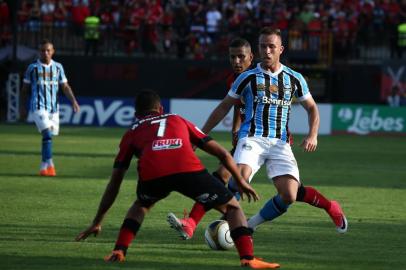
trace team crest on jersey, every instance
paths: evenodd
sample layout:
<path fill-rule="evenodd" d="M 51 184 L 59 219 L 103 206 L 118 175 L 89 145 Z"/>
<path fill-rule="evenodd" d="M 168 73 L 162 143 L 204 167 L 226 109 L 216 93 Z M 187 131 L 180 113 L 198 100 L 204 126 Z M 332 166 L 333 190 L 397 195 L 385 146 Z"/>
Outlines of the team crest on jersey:
<path fill-rule="evenodd" d="M 172 139 L 154 140 L 152 143 L 152 149 L 153 151 L 168 150 L 176 149 L 182 147 L 183 144 L 182 139 L 178 138 L 174 138 Z"/>
<path fill-rule="evenodd" d="M 277 93 L 278 91 L 278 86 L 276 85 L 270 85 L 269 90 L 271 93 Z"/>
<path fill-rule="evenodd" d="M 265 91 L 265 85 L 261 83 L 257 84 L 257 91 Z"/>

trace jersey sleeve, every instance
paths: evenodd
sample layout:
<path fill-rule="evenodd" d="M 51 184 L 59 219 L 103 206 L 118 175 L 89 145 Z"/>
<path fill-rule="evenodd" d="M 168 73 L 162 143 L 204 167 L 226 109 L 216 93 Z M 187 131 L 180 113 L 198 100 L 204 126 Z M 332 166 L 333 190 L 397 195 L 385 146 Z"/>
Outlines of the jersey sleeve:
<path fill-rule="evenodd" d="M 130 132 L 127 132 L 122 138 L 119 147 L 119 151 L 115 159 L 114 166 L 114 168 L 117 168 L 128 169 L 130 165 L 132 157 L 133 157 L 135 153 L 135 149 L 133 145 L 132 144 L 131 136 Z"/>
<path fill-rule="evenodd" d="M 199 129 L 199 128 L 192 123 L 187 120 L 182 118 L 182 119 L 185 123 L 188 129 L 190 135 L 190 139 L 192 143 L 200 147 L 205 143 L 208 141 L 210 141 L 212 138 Z"/>
<path fill-rule="evenodd" d="M 58 67 L 60 71 L 58 79 L 58 82 L 61 84 L 66 83 L 68 81 L 66 76 L 65 73 L 63 66 L 60 64 L 58 64 Z"/>
<path fill-rule="evenodd" d="M 31 84 L 31 73 L 33 69 L 33 65 L 31 65 L 33 64 L 29 65 L 25 73 L 24 77 L 23 82 L 27 84 Z"/>
<path fill-rule="evenodd" d="M 310 97 L 311 97 L 310 91 L 307 83 L 304 77 L 299 73 L 298 74 L 296 84 L 295 89 L 296 87 L 295 96 L 299 102 L 307 99 Z"/>
<path fill-rule="evenodd" d="M 242 73 L 236 78 L 232 84 L 230 89 L 228 93 L 229 96 L 235 99 L 239 99 L 244 91 L 248 85 L 251 78 L 249 75 L 248 77 L 246 73 Z"/>

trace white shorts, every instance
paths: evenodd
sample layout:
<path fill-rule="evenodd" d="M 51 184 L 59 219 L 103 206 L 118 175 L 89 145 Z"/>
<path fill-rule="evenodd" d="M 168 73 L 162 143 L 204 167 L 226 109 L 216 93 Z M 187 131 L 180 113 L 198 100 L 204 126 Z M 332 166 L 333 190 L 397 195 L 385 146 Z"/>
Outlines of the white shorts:
<path fill-rule="evenodd" d="M 39 131 L 40 132 L 41 132 L 46 129 L 49 128 L 53 135 L 55 136 L 59 134 L 59 112 L 53 113 L 49 113 L 48 111 L 42 110 L 37 110 L 32 112 L 32 117 Z"/>
<path fill-rule="evenodd" d="M 253 178 L 254 174 L 259 170 L 261 166 L 265 163 L 268 178 L 271 179 L 277 176 L 284 175 L 291 175 L 299 182 L 300 182 L 298 166 L 295 158 L 289 144 L 279 139 L 273 139 L 258 137 L 246 137 L 239 140 L 234 154 L 234 158 L 237 164 L 245 164 L 251 167 L 252 171 L 249 181 Z"/>

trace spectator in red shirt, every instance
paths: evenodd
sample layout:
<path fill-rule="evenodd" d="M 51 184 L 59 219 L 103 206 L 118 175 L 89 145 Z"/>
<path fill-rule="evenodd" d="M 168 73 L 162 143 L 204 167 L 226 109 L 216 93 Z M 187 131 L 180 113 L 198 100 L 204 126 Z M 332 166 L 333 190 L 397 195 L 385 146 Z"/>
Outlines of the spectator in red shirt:
<path fill-rule="evenodd" d="M 155 0 L 150 0 L 146 5 L 146 11 L 143 32 L 142 30 L 143 50 L 147 55 L 155 53 L 157 50 L 157 46 L 159 41 L 158 30 L 158 26 L 162 21 L 163 16 L 164 12 L 160 4 Z"/>
<path fill-rule="evenodd" d="M 2 27 L 9 24 L 9 9 L 7 3 L 3 1 L 5 0 L 0 0 L 0 31 Z"/>
<path fill-rule="evenodd" d="M 4 45 L 10 42 L 11 38 L 10 23 L 9 18 L 10 20 L 9 13 L 9 9 L 7 3 L 6 3 L 2 0 L 0 0 L 0 46 Z"/>
<path fill-rule="evenodd" d="M 78 5 L 73 6 L 72 9 L 72 24 L 74 32 L 77 36 L 83 36 L 84 26 L 84 24 L 86 17 L 90 16 L 90 10 L 88 6 L 84 3 L 81 1 L 79 1 Z"/>

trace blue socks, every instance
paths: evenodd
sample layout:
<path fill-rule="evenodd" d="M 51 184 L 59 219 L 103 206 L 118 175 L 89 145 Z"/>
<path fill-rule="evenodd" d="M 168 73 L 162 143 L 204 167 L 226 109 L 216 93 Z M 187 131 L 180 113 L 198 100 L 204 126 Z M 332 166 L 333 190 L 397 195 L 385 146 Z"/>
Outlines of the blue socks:
<path fill-rule="evenodd" d="M 50 130 L 48 129 L 46 129 L 41 132 L 42 134 L 42 162 L 46 162 L 52 158 L 52 134 Z"/>
<path fill-rule="evenodd" d="M 269 221 L 274 219 L 286 212 L 290 204 L 286 204 L 282 199 L 280 195 L 278 194 L 268 201 L 263 207 L 260 211 L 259 213 L 264 220 L 268 220 Z"/>
<path fill-rule="evenodd" d="M 234 194 L 234 196 L 237 200 L 238 202 L 241 198 L 241 196 L 239 192 L 238 193 L 238 188 L 236 183 L 235 182 L 232 177 L 231 177 L 229 181 L 228 186 L 227 186 L 230 191 Z"/>

